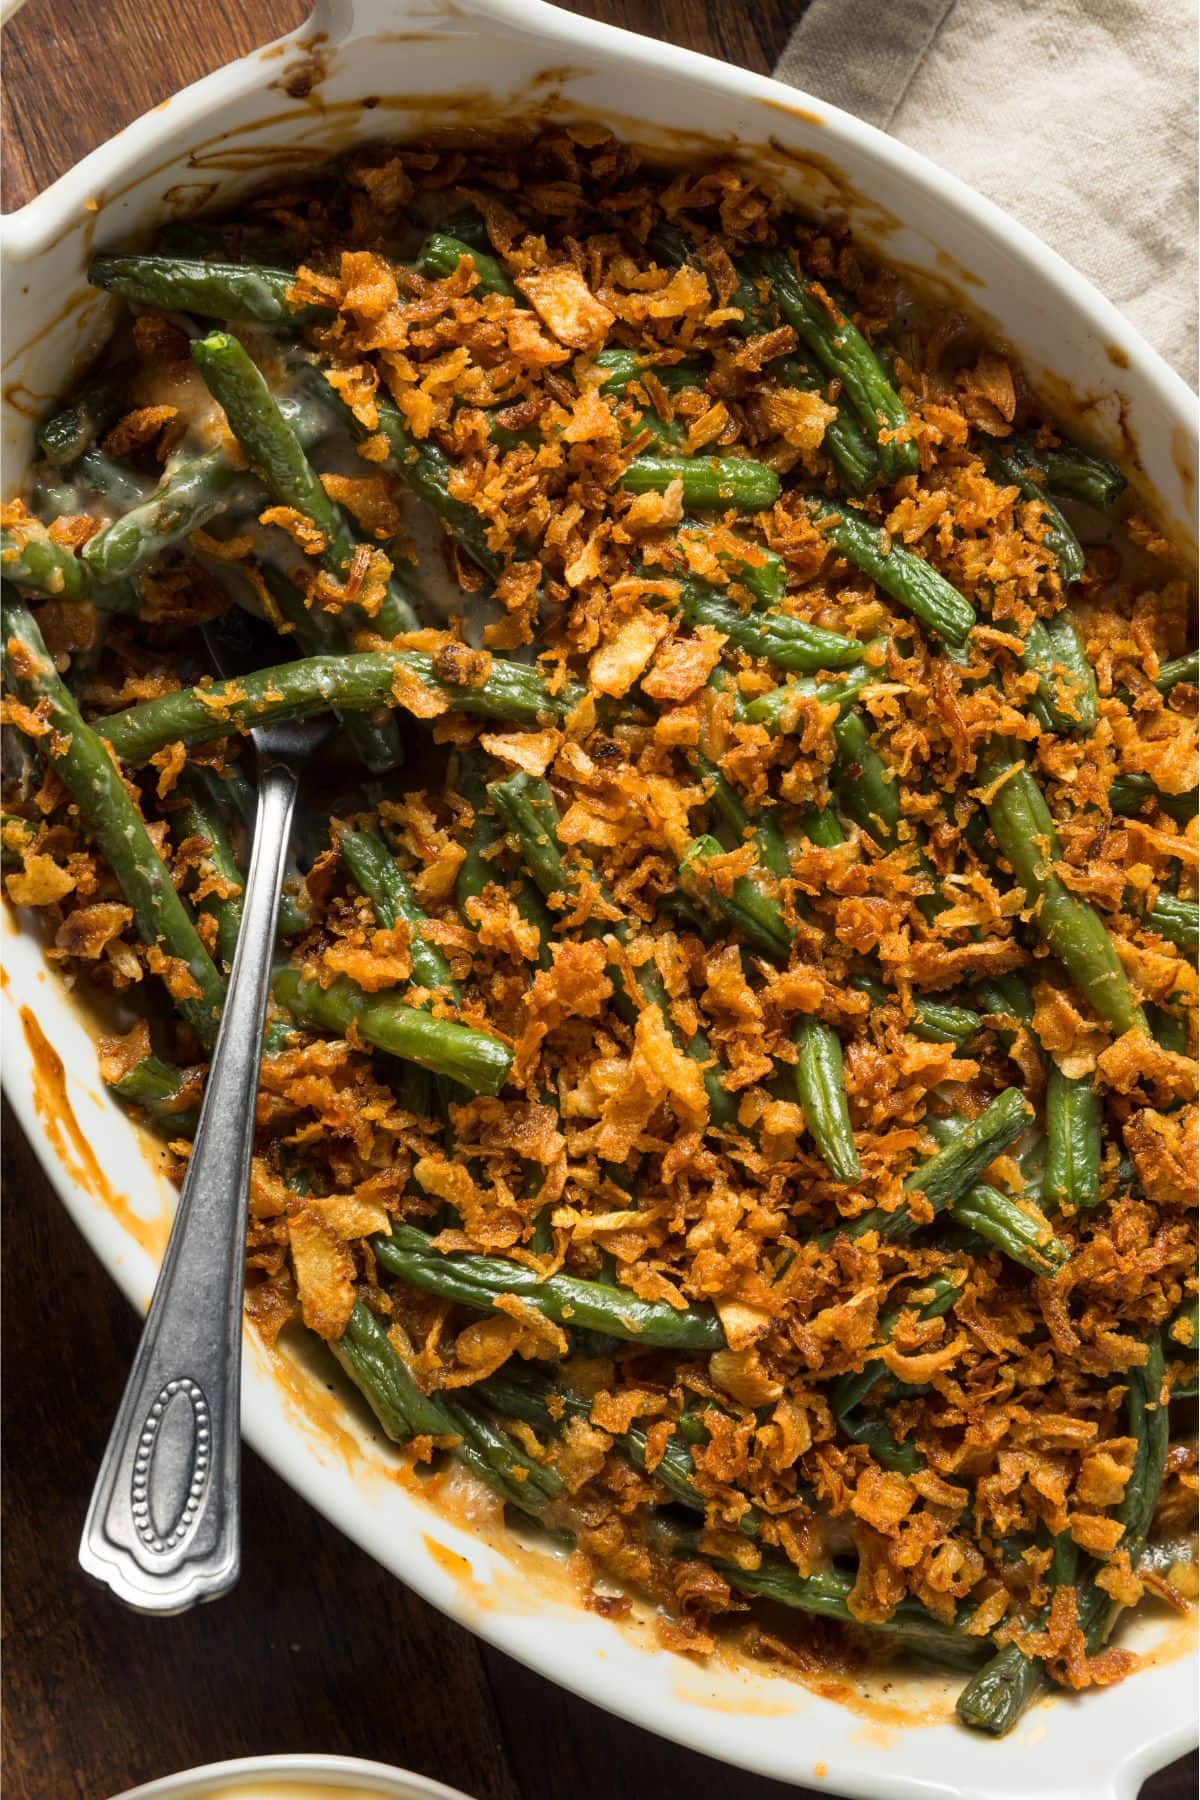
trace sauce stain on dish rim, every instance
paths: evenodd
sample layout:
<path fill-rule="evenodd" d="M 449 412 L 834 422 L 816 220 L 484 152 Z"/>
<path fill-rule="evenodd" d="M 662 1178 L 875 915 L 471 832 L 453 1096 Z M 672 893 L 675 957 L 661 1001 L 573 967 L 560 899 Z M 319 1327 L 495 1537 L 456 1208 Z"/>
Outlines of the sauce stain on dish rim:
<path fill-rule="evenodd" d="M 106 1210 L 156 1266 L 163 1260 L 171 1221 L 165 1209 L 155 1218 L 145 1218 L 111 1186 L 87 1137 L 79 1125 L 69 1098 L 64 1062 L 49 1041 L 29 1006 L 20 1006 L 19 1017 L 29 1054 L 33 1105 L 45 1129 L 47 1142 L 73 1181 Z"/>

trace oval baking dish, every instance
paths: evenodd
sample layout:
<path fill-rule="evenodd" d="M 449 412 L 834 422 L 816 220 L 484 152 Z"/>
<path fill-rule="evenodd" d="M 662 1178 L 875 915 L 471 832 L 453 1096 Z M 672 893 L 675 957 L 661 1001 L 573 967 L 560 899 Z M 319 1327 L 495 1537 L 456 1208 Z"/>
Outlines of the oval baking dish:
<path fill-rule="evenodd" d="M 1065 264 L 987 203 L 886 137 L 787 87 L 524 0 L 325 0 L 306 28 L 181 93 L 91 156 L 3 226 L 7 318 L 3 433 L 8 494 L 28 461 L 31 427 L 105 336 L 112 304 L 84 281 L 91 248 L 142 242 L 162 219 L 230 207 L 248 190 L 370 139 L 455 132 L 538 116 L 596 119 L 667 158 L 736 146 L 809 210 L 844 213 L 861 242 L 929 287 L 957 297 L 1014 351 L 1051 406 L 1147 489 L 1176 539 L 1186 537 L 1195 495 L 1194 398 L 1113 309 Z M 702 1667 L 654 1647 L 650 1632 L 624 1631 L 560 1598 L 533 1553 L 483 1541 L 395 1481 L 394 1465 L 354 1410 L 329 1400 L 323 1377 L 299 1365 L 282 1368 L 251 1337 L 246 1372 L 245 1435 L 285 1478 L 383 1564 L 452 1616 L 546 1675 L 648 1728 L 761 1774 L 859 1796 L 1134 1796 L 1144 1775 L 1187 1748 L 1195 1672 L 1157 1621 L 1137 1625 L 1129 1640 L 1149 1652 L 1146 1668 L 1113 1690 L 1038 1706 L 1008 1740 L 976 1740 L 946 1722 L 885 1723 L 756 1668 Z M 149 1144 L 102 1090 L 93 1042 L 32 935 L 18 933 L 6 911 L 5 1086 L 70 1213 L 135 1304 L 146 1304 L 172 1198 Z M 914 1682 L 904 1708 L 945 1719 L 947 1688 Z"/>

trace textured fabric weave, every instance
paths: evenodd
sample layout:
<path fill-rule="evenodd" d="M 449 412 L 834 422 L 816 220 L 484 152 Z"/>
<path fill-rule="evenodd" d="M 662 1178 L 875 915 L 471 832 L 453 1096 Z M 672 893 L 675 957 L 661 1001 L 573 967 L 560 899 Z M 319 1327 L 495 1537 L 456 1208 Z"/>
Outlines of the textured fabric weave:
<path fill-rule="evenodd" d="M 1194 8 L 1177 0 L 812 0 L 777 67 L 777 75 L 889 132 L 1002 205 L 1090 278 L 1193 386 L 1197 365 L 1196 282 L 1197 38 Z"/>

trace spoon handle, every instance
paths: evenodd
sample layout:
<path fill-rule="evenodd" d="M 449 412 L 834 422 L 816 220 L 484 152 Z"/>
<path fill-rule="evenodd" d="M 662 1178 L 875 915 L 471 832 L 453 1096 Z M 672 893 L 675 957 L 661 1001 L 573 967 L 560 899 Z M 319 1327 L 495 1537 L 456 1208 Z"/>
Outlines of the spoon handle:
<path fill-rule="evenodd" d="M 174 1614 L 225 1592 L 235 1584 L 240 1567 L 240 1371 L 244 1244 L 257 1086 L 280 893 L 296 791 L 296 776 L 277 762 L 263 769 L 241 929 L 196 1136 L 172 1231 L 137 1353 L 92 1494 L 79 1552 L 80 1565 L 130 1607 L 143 1612 Z"/>

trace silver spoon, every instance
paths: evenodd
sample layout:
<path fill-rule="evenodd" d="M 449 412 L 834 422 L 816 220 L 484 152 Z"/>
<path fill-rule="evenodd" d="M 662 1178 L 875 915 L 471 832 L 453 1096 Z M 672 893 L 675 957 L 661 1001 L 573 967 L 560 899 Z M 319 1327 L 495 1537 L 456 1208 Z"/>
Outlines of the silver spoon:
<path fill-rule="evenodd" d="M 253 729 L 259 772 L 257 816 L 236 953 L 188 1170 L 143 1333 L 93 1491 L 79 1551 L 80 1565 L 130 1607 L 143 1612 L 171 1614 L 227 1592 L 237 1581 L 240 1565 L 240 1381 L 244 1244 L 259 1066 L 279 903 L 299 774 L 307 758 L 334 728 L 325 717 Z M 206 641 L 220 674 L 233 677 L 268 659 L 249 650 L 249 633 L 239 614 L 205 628 Z"/>

